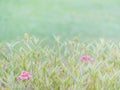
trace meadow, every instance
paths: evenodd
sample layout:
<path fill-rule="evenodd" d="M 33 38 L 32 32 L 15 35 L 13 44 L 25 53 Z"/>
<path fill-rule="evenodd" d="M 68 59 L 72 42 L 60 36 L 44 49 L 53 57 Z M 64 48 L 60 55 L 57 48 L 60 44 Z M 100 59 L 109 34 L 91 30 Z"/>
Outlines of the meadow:
<path fill-rule="evenodd" d="M 22 37 L 24 33 L 28 33 L 42 39 L 45 38 L 49 38 L 47 39 L 53 40 L 53 35 L 59 36 L 64 39 L 71 39 L 75 36 L 77 36 L 82 39 L 79 40 L 95 39 L 99 39 L 100 37 L 108 39 L 118 39 L 119 41 L 120 25 L 120 11 L 119 13 L 120 7 L 120 1 L 118 0 L 90 0 L 16 0 L 10 0 L 8 1 L 4 0 L 0 0 L 0 41 L 9 41 L 14 40 L 18 37 Z"/>
<path fill-rule="evenodd" d="M 120 0 L 58 0 L 0 0 L 0 90 L 120 90 L 120 34 L 120 11 Z"/>
<path fill-rule="evenodd" d="M 49 46 L 49 44 L 44 46 L 44 42 L 39 39 L 34 37 L 24 37 L 23 39 L 8 43 L 5 44 L 0 46 L 0 90 L 119 90 L 120 88 L 120 59 L 119 61 L 120 55 L 120 42 L 107 41 L 103 39 L 99 40 L 100 41 L 88 42 L 83 42 L 79 43 L 77 39 L 71 41 L 67 41 L 61 42 L 61 40 L 57 38 L 55 39 L 55 43 L 53 47 Z"/>

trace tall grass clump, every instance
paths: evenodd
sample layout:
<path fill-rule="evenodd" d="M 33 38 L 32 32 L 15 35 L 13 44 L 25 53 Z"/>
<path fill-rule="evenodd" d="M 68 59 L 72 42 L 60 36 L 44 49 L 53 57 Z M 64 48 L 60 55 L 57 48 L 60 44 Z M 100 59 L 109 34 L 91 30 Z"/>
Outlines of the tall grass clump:
<path fill-rule="evenodd" d="M 1 44 L 0 47 L 0 90 L 120 90 L 120 42 L 107 41 L 103 39 L 96 41 L 80 42 L 76 39 L 69 41 L 60 41 L 60 39 L 56 37 L 56 42 L 52 45 L 46 44 L 42 41 L 34 37 L 28 37 L 26 34 L 24 38 L 10 43 Z M 28 71 L 30 75 L 32 77 L 27 80 L 19 80 L 18 77 L 22 71 Z M 89 55 L 92 59 L 92 61 L 85 60 L 81 60 L 82 55 Z"/>

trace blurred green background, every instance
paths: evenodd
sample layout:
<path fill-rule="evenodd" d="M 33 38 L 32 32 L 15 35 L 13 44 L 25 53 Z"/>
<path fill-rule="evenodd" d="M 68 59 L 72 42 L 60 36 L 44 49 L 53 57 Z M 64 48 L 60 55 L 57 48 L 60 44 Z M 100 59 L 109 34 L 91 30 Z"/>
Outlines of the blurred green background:
<path fill-rule="evenodd" d="M 111 39 L 116 39 L 120 40 L 120 0 L 0 0 L 0 41 L 7 41 L 16 39 L 17 37 L 21 37 L 25 33 L 27 33 L 31 35 L 34 35 L 42 39 L 43 38 L 53 39 L 53 35 L 59 36 L 63 39 L 70 39 L 74 37 L 74 36 L 78 36 L 81 40 L 92 39 L 104 38 Z"/>

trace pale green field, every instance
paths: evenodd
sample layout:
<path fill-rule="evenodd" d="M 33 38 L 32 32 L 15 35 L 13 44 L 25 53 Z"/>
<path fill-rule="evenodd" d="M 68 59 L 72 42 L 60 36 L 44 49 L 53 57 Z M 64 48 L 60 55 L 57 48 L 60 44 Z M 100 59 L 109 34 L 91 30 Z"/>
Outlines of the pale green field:
<path fill-rule="evenodd" d="M 0 90 L 120 90 L 120 40 L 120 23 L 120 0 L 0 0 Z M 32 77 L 28 79 L 28 75 L 22 75 L 21 72 L 26 70 Z M 83 56 L 87 56 L 87 60 L 86 58 L 82 60 Z M 22 76 L 22 79 L 21 79 L 17 77 Z M 30 35 L 35 37 L 29 37 L 29 35 Z M 23 35 L 27 32 L 28 34 Z"/>
<path fill-rule="evenodd" d="M 47 38 L 51 40 L 53 37 L 53 35 L 59 36 L 64 39 L 70 39 L 76 36 L 80 37 L 81 40 L 92 39 L 104 38 L 111 39 L 118 39 L 119 41 L 120 27 L 120 1 L 118 0 L 67 0 L 0 0 L 0 41 L 13 40 L 17 38 L 17 37 L 21 37 L 26 32 L 32 35 L 34 35 L 42 39 L 43 38 Z"/>

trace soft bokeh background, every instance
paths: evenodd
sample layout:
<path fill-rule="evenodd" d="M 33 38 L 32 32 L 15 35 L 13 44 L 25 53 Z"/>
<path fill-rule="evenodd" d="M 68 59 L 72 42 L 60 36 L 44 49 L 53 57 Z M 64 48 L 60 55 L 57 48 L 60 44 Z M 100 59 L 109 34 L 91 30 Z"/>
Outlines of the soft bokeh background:
<path fill-rule="evenodd" d="M 0 0 L 0 41 L 6 41 L 13 40 L 19 37 L 23 36 L 24 33 L 29 33 L 27 34 L 34 35 L 42 39 L 43 38 L 53 39 L 53 35 L 59 36 L 63 39 L 70 39 L 74 37 L 74 36 L 78 36 L 81 40 L 91 39 L 95 39 L 104 38 L 118 40 L 120 39 L 120 0 Z"/>

